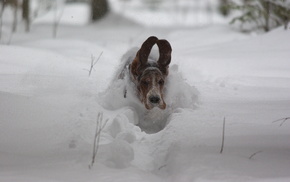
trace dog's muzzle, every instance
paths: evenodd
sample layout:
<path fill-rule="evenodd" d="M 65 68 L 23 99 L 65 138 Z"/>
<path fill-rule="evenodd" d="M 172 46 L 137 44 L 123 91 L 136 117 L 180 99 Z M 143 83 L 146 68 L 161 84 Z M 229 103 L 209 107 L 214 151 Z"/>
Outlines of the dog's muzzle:
<path fill-rule="evenodd" d="M 152 104 L 159 104 L 160 100 L 160 97 L 158 96 L 151 96 L 150 95 L 149 100 Z"/>

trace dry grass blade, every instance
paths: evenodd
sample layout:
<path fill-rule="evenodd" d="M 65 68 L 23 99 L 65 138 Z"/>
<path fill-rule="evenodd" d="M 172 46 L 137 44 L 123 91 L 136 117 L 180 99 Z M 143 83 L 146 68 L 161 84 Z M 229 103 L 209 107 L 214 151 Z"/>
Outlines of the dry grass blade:
<path fill-rule="evenodd" d="M 262 152 L 263 151 L 259 151 L 254 153 L 248 158 L 251 159 L 257 154 Z"/>
<path fill-rule="evenodd" d="M 90 170 L 92 168 L 94 163 L 95 163 L 95 159 L 99 148 L 99 145 L 101 133 L 104 128 L 106 125 L 108 121 L 108 118 L 103 124 L 103 114 L 104 113 L 100 112 L 99 111 L 96 123 L 95 136 L 94 135 L 93 150 L 92 161 L 90 165 L 89 166 Z"/>
<path fill-rule="evenodd" d="M 225 118 L 224 116 L 223 124 L 223 128 L 222 137 L 222 141 L 220 153 L 222 154 L 224 147 L 225 131 Z"/>

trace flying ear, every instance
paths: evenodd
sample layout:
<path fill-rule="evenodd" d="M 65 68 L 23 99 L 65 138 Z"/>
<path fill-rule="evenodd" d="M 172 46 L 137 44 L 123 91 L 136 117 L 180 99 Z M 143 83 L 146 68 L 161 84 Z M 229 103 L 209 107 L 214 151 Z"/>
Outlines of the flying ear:
<path fill-rule="evenodd" d="M 163 39 L 157 41 L 157 44 L 159 48 L 159 58 L 157 62 L 161 67 L 166 67 L 170 64 L 171 60 L 171 55 L 172 49 L 170 44 L 167 40 Z"/>
<path fill-rule="evenodd" d="M 150 36 L 146 41 L 145 40 L 141 47 L 138 51 L 134 60 L 133 60 L 131 65 L 130 68 L 132 75 L 136 81 L 138 76 L 140 70 L 142 67 L 142 65 L 146 65 L 146 64 L 148 60 L 149 55 L 153 46 L 155 45 L 158 40 L 158 38 L 154 36 Z"/>
<path fill-rule="evenodd" d="M 136 56 L 137 57 L 138 57 L 141 64 L 142 65 L 146 64 L 148 60 L 149 55 L 153 46 L 155 45 L 158 40 L 158 38 L 154 36 L 150 36 L 142 45 Z"/>

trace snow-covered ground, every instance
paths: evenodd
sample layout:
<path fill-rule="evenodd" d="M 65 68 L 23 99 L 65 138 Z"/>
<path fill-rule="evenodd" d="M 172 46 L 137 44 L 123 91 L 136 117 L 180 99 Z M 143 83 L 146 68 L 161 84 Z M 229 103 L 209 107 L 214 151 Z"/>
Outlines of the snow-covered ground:
<path fill-rule="evenodd" d="M 72 25 L 62 22 L 56 39 L 52 39 L 52 25 L 44 19 L 35 22 L 29 34 L 20 31 L 10 36 L 9 24 L 4 21 L 2 38 L 0 48 L 0 181 L 56 182 L 61 181 L 174 181 L 178 182 L 198 181 L 202 182 L 217 181 L 253 181 L 257 182 L 290 181 L 290 119 L 280 126 L 280 122 L 272 122 L 278 119 L 290 116 L 290 51 L 289 32 L 279 28 L 266 34 L 256 35 L 247 35 L 236 32 L 226 25 L 217 25 L 195 28 L 182 27 L 168 28 L 147 28 L 116 15 L 112 14 L 100 22 L 85 26 Z M 132 98 L 128 101 L 122 97 L 122 82 L 114 79 L 124 53 L 132 47 L 139 46 L 150 34 L 169 40 L 173 49 L 168 85 L 168 95 L 166 99 L 170 108 L 165 113 L 166 128 L 156 133 L 147 134 L 134 124 L 145 119 L 139 104 Z M 103 113 L 103 123 L 109 119 L 101 133 L 99 148 L 94 166 L 90 169 L 97 118 L 99 112 Z M 224 152 L 220 154 L 223 124 L 224 117 L 226 122 Z M 68 18 L 72 12 L 80 25 L 76 9 L 67 8 L 63 15 Z M 102 52 L 101 56 L 89 77 L 89 70 L 93 56 L 95 61 Z"/>

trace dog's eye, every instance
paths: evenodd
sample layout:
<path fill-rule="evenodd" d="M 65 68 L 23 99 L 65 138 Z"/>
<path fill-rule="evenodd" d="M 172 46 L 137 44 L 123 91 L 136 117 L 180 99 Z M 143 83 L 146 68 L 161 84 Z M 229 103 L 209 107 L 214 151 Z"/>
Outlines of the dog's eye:
<path fill-rule="evenodd" d="M 160 85 L 164 85 L 164 80 L 159 80 L 158 84 Z"/>
<path fill-rule="evenodd" d="M 147 86 L 149 85 L 149 82 L 145 80 L 144 80 L 140 82 L 142 83 L 140 84 Z"/>

